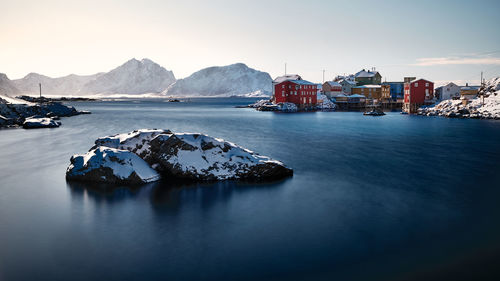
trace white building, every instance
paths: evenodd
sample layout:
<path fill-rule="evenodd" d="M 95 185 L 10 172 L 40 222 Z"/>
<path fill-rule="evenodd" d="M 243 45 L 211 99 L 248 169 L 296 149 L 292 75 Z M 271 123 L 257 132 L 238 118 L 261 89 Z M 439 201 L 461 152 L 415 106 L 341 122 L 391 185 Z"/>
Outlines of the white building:
<path fill-rule="evenodd" d="M 449 99 L 458 98 L 460 97 L 460 87 L 452 82 L 451 82 L 446 85 L 442 86 L 441 86 L 435 89 L 435 97 L 439 100 L 445 100 Z"/>

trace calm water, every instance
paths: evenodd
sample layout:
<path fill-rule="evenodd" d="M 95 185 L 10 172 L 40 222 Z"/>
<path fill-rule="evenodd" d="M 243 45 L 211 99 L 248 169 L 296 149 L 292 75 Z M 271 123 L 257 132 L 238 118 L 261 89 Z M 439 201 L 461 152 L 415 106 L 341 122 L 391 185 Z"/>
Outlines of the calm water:
<path fill-rule="evenodd" d="M 233 108 L 250 101 L 239 99 L 206 99 L 183 103 L 167 103 L 159 101 L 135 101 L 76 103 L 78 109 L 91 110 L 93 114 L 63 119 L 61 128 L 33 130 L 13 129 L 0 131 L 0 280 L 275 280 L 279 279 L 294 280 L 391 280 L 428 278 L 468 269 L 482 272 L 481 266 L 496 265 L 500 246 L 500 122 L 407 116 L 394 113 L 375 118 L 352 112 L 330 112 L 283 114 Z M 166 128 L 176 131 L 199 132 L 222 138 L 282 161 L 294 169 L 294 177 L 278 183 L 255 185 L 240 185 L 229 182 L 198 186 L 172 186 L 166 182 L 151 184 L 138 189 L 101 190 L 88 186 L 66 183 L 64 176 L 71 154 L 87 152 L 97 137 L 140 128 Z"/>

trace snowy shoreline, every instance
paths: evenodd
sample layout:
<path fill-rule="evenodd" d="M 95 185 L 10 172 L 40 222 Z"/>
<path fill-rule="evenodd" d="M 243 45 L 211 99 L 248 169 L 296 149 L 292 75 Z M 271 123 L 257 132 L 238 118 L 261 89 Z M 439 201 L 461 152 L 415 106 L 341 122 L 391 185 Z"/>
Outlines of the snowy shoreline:
<path fill-rule="evenodd" d="M 500 120 L 500 77 L 487 81 L 484 86 L 479 92 L 478 97 L 468 100 L 445 100 L 430 106 L 420 108 L 417 113 L 418 115 L 431 116 L 441 116 L 451 118 L 491 119 Z"/>

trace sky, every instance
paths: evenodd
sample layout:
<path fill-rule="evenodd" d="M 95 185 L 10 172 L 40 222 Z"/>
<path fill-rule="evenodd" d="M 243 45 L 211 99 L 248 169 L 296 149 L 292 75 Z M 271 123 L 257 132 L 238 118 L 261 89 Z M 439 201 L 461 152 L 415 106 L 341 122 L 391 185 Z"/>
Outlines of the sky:
<path fill-rule="evenodd" d="M 176 78 L 183 78 L 205 67 L 242 62 L 253 68 L 270 73 L 273 78 L 284 74 L 286 62 L 288 73 L 296 73 L 313 82 L 323 82 L 323 69 L 327 81 L 337 75 L 375 67 L 386 81 L 400 81 L 406 76 L 422 77 L 442 84 L 447 81 L 479 83 L 481 70 L 486 78 L 500 76 L 500 44 L 499 27 L 500 1 L 427 1 L 339 1 L 331 0 L 285 1 L 191 0 L 175 1 L 165 0 L 119 1 L 97 0 L 74 1 L 38 0 L 0 0 L 0 72 L 7 74 L 10 79 L 21 78 L 32 71 L 56 78 L 73 73 L 83 75 L 111 70 L 132 58 L 148 58 L 173 71 Z"/>

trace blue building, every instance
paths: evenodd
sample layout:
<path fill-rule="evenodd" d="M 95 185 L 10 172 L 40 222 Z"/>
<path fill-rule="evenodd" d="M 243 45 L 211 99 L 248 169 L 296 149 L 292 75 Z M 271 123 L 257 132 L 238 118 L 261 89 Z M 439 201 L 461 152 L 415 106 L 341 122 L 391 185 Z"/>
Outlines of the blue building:
<path fill-rule="evenodd" d="M 390 85 L 390 93 L 391 97 L 393 100 L 402 99 L 404 98 L 404 82 L 384 82 L 383 85 Z"/>

